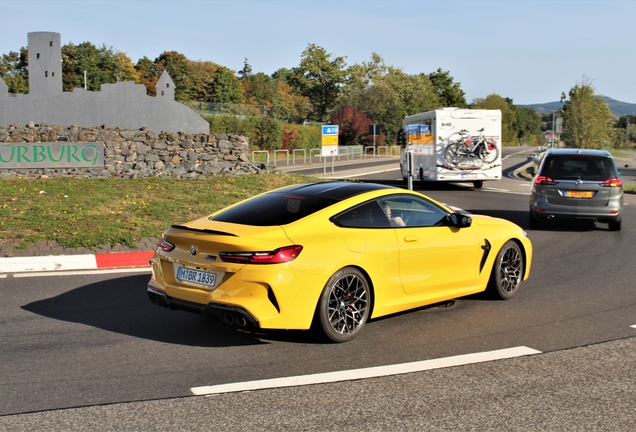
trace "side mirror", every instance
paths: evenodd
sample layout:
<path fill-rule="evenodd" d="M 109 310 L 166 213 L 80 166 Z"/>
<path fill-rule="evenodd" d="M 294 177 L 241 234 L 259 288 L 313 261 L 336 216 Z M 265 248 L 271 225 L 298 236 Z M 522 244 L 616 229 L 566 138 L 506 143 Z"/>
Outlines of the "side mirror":
<path fill-rule="evenodd" d="M 447 226 L 459 228 L 466 228 L 471 226 L 472 222 L 472 218 L 467 215 L 459 213 L 451 213 L 446 215 L 446 222 Z"/>
<path fill-rule="evenodd" d="M 534 166 L 533 166 L 526 168 L 526 173 L 534 177 L 536 171 Z"/>

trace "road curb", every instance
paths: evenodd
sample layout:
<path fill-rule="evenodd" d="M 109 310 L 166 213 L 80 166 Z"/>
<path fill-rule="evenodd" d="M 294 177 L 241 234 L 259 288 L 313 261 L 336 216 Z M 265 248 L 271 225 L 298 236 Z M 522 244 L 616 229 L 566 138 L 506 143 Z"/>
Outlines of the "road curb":
<path fill-rule="evenodd" d="M 28 257 L 6 257 L 0 258 L 0 273 L 13 273 L 47 271 L 91 270 L 124 268 L 145 267 L 149 267 L 149 260 L 155 252 L 149 251 L 143 251 L 139 252 L 128 252 L 97 254 L 67 255 L 34 256 Z"/>

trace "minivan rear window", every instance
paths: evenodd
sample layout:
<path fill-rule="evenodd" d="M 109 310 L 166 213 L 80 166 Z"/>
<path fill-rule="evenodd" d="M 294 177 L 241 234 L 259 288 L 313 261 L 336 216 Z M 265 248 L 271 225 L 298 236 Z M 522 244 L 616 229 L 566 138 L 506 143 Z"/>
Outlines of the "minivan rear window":
<path fill-rule="evenodd" d="M 599 156 L 581 155 L 549 155 L 544 162 L 540 174 L 553 179 L 570 180 L 588 180 L 593 181 L 609 179 L 617 176 L 614 164 L 611 158 Z"/>

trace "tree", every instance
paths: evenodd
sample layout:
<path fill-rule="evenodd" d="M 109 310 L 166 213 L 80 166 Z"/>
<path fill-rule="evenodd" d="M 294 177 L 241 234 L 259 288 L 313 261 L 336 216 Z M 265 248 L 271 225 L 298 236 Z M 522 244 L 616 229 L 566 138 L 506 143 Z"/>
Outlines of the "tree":
<path fill-rule="evenodd" d="M 374 123 L 362 112 L 347 105 L 333 113 L 333 114 L 330 120 L 332 125 L 333 124 L 339 125 L 339 145 L 358 145 L 365 144 L 365 139 L 369 134 L 369 125 Z"/>
<path fill-rule="evenodd" d="M 271 76 L 275 80 L 289 84 L 289 80 L 292 73 L 293 72 L 289 69 L 285 68 L 280 68 L 274 72 Z"/>
<path fill-rule="evenodd" d="M 438 96 L 442 107 L 456 107 L 461 108 L 468 107 L 465 98 L 465 94 L 461 87 L 460 83 L 454 83 L 449 71 L 443 71 L 439 67 L 436 72 L 431 73 L 427 75 L 434 89 L 435 94 Z"/>
<path fill-rule="evenodd" d="M 355 64 L 349 67 L 346 72 L 346 84 L 345 91 L 350 91 L 356 89 L 364 89 L 372 85 L 381 81 L 385 77 L 388 72 L 388 68 L 385 64 L 383 58 L 378 54 L 374 52 L 369 62 L 363 62 L 360 64 Z"/>
<path fill-rule="evenodd" d="M 335 106 L 345 81 L 344 69 L 345 65 L 344 57 L 337 57 L 332 60 L 332 55 L 327 53 L 325 49 L 314 44 L 310 44 L 302 54 L 299 66 L 292 69 L 289 78 L 289 84 L 299 93 L 307 98 L 312 107 L 311 119 L 318 121 L 326 121 L 331 111 Z"/>
<path fill-rule="evenodd" d="M 285 120 L 299 123 L 308 118 L 311 108 L 307 97 L 294 93 L 290 85 L 284 82 L 277 80 L 277 87 L 276 94 L 272 101 L 272 105 L 268 112 L 270 116 L 276 119 L 285 119 Z"/>
<path fill-rule="evenodd" d="M 141 76 L 134 66 L 129 57 L 125 54 L 105 45 L 99 48 L 89 42 L 83 42 L 77 45 L 71 42 L 62 47 L 62 58 L 63 64 L 62 71 L 63 91 L 71 91 L 75 88 L 86 86 L 87 90 L 96 91 L 101 90 L 101 85 L 107 83 L 115 83 L 119 81 L 128 81 L 141 82 Z M 83 82 L 86 74 L 86 83 Z"/>
<path fill-rule="evenodd" d="M 231 70 L 225 67 L 221 67 L 216 73 L 214 80 L 211 84 L 211 101 L 221 103 L 235 103 L 239 104 L 243 102 L 243 95 L 241 83 Z"/>
<path fill-rule="evenodd" d="M 160 56 L 155 59 L 154 64 L 154 74 L 159 77 L 164 70 L 167 70 L 176 87 L 175 94 L 175 99 L 179 101 L 187 101 L 196 100 L 198 92 L 195 83 L 193 66 L 191 61 L 184 55 L 175 51 L 164 51 Z"/>
<path fill-rule="evenodd" d="M 388 84 L 397 94 L 402 106 L 402 117 L 435 109 L 440 106 L 440 102 L 428 77 L 424 75 L 408 75 L 400 70 L 395 69 L 391 69 L 388 74 L 384 77 L 384 82 Z"/>
<path fill-rule="evenodd" d="M 520 108 L 516 108 L 516 123 L 514 126 L 517 132 L 517 137 L 522 145 L 525 139 L 541 134 L 541 117 L 534 109 L 526 107 Z"/>
<path fill-rule="evenodd" d="M 602 96 L 596 96 L 590 80 L 584 76 L 582 81 L 574 86 L 569 92 L 569 98 L 560 111 L 563 121 L 563 131 L 561 137 L 568 147 L 600 149 L 608 147 L 612 142 L 612 115 L 607 103 L 603 102 Z"/>
<path fill-rule="evenodd" d="M 192 73 L 193 92 L 191 101 L 206 102 L 214 101 L 214 82 L 217 76 L 217 74 L 222 67 L 219 65 L 210 61 L 192 61 L 188 60 Z"/>
<path fill-rule="evenodd" d="M 0 60 L 0 78 L 2 78 L 7 86 L 10 93 L 28 93 L 28 52 L 26 47 L 21 47 L 20 53 L 12 51 L 7 54 L 3 54 Z"/>
<path fill-rule="evenodd" d="M 364 113 L 376 124 L 379 124 L 384 134 L 389 137 L 395 137 L 399 128 L 401 127 L 405 112 L 399 93 L 385 81 L 381 80 L 380 82 L 368 87 L 364 89 L 350 89 L 342 101 L 343 106 L 348 105 Z"/>
<path fill-rule="evenodd" d="M 244 61 L 244 66 L 242 70 L 237 73 L 242 80 L 248 78 L 252 75 L 252 69 L 251 65 L 248 64 L 248 60 L 246 57 Z"/>
<path fill-rule="evenodd" d="M 140 76 L 140 83 L 146 87 L 147 94 L 151 96 L 156 96 L 156 85 L 159 77 L 156 73 L 153 61 L 145 56 L 139 59 L 135 67 Z"/>
<path fill-rule="evenodd" d="M 277 81 L 264 73 L 260 72 L 240 79 L 243 85 L 243 94 L 245 103 L 253 105 L 260 105 L 271 106 L 276 96 L 278 85 Z"/>
<path fill-rule="evenodd" d="M 121 52 L 116 52 L 114 60 L 114 70 L 116 77 L 117 81 L 133 81 L 138 84 L 141 83 L 141 73 L 137 71 L 131 59 L 125 53 Z"/>
<path fill-rule="evenodd" d="M 636 140 L 636 115 L 627 115 L 619 118 L 616 123 L 617 134 L 619 137 L 621 136 L 625 137 L 623 141 L 627 144 L 629 144 Z"/>
<path fill-rule="evenodd" d="M 502 116 L 502 142 L 509 144 L 516 143 L 518 138 L 516 125 L 517 121 L 516 107 L 515 107 L 511 98 L 504 98 L 496 94 L 492 94 L 483 99 L 475 99 L 469 107 L 473 109 L 497 109 L 501 110 Z"/>

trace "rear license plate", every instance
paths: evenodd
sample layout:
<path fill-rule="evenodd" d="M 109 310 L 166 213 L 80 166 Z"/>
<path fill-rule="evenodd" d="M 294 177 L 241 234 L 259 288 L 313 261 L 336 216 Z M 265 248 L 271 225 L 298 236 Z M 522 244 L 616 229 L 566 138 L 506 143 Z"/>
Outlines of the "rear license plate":
<path fill-rule="evenodd" d="M 188 282 L 200 284 L 210 287 L 215 287 L 216 275 L 217 274 L 188 269 L 182 267 L 178 267 L 176 279 L 179 281 L 184 282 Z"/>
<path fill-rule="evenodd" d="M 593 196 L 593 192 L 591 191 L 564 191 L 564 196 L 572 198 L 592 198 Z"/>

